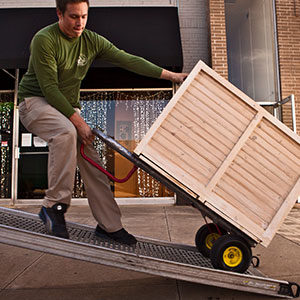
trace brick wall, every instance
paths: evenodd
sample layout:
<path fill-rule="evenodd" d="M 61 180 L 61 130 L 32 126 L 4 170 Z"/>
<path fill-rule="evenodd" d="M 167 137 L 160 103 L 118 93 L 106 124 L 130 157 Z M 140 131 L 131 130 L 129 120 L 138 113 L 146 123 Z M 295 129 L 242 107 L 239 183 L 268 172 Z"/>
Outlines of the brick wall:
<path fill-rule="evenodd" d="M 291 94 L 295 94 L 297 133 L 300 134 L 300 0 L 276 0 L 276 7 L 277 27 L 278 37 L 279 61 L 281 84 L 281 93 L 283 99 Z M 290 110 L 286 108 L 283 112 L 284 121 L 289 125 L 291 123 Z"/>
<path fill-rule="evenodd" d="M 228 71 L 227 52 L 226 35 L 225 12 L 224 0 L 209 0 L 209 13 L 210 17 L 209 22 L 210 27 L 211 51 L 211 58 L 212 68 L 221 75 L 226 78 L 228 78 Z"/>
<path fill-rule="evenodd" d="M 210 65 L 210 49 L 209 45 L 208 22 L 208 0 L 187 0 L 183 1 L 179 1 L 179 11 L 180 27 L 182 44 L 184 61 L 184 72 L 190 72 L 195 65 L 201 58 L 205 63 Z"/>

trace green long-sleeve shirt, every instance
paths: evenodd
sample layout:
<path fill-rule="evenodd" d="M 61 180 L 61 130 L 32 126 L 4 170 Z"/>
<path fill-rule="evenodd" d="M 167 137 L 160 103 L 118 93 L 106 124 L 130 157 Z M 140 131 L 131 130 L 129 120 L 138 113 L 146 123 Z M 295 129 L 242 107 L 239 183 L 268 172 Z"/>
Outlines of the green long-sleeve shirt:
<path fill-rule="evenodd" d="M 45 97 L 48 103 L 63 113 L 66 117 L 70 117 L 74 112 L 74 107 L 80 107 L 79 96 L 81 82 L 85 76 L 90 66 L 95 59 L 101 59 L 123 68 L 141 75 L 157 78 L 159 78 L 163 69 L 140 57 L 128 54 L 124 51 L 119 49 L 106 39 L 96 33 L 89 30 L 85 29 L 80 37 L 74 38 L 70 38 L 63 34 L 59 28 L 58 22 L 44 28 L 37 33 L 32 40 L 30 48 L 31 52 L 28 69 L 21 80 L 18 93 L 20 101 L 27 97 L 39 96 Z"/>

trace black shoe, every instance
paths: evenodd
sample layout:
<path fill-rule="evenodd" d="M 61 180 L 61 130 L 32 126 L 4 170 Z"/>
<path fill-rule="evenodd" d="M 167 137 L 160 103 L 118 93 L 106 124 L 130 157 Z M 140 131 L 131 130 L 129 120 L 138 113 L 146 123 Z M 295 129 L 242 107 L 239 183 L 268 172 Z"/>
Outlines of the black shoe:
<path fill-rule="evenodd" d="M 67 211 L 68 205 L 62 203 L 58 203 L 56 204 L 50 208 L 42 207 L 39 216 L 45 225 L 46 229 L 47 232 L 52 235 L 63 238 L 68 239 L 69 235 L 67 230 L 65 221 L 64 217 L 64 213 Z"/>
<path fill-rule="evenodd" d="M 137 242 L 136 238 L 132 235 L 130 234 L 123 228 L 115 232 L 107 232 L 101 228 L 100 228 L 98 224 L 95 230 L 95 235 L 102 238 L 108 238 L 120 243 L 128 245 L 135 245 Z"/>

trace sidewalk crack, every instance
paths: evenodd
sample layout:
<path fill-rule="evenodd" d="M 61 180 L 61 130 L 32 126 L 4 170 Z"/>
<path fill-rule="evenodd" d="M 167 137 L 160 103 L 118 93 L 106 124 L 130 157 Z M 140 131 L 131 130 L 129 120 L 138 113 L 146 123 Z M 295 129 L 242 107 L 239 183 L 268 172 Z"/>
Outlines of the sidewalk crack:
<path fill-rule="evenodd" d="M 170 225 L 169 227 L 169 223 L 167 211 L 165 206 L 164 208 L 164 212 L 165 216 L 166 224 L 168 235 L 169 240 L 171 243 Z"/>
<path fill-rule="evenodd" d="M 11 280 L 2 288 L 0 288 L 0 294 L 11 284 L 19 277 L 23 274 L 24 274 L 26 270 L 27 270 L 32 266 L 45 255 L 45 253 L 41 253 L 41 255 L 39 256 L 33 261 L 28 265 L 21 271 Z"/>

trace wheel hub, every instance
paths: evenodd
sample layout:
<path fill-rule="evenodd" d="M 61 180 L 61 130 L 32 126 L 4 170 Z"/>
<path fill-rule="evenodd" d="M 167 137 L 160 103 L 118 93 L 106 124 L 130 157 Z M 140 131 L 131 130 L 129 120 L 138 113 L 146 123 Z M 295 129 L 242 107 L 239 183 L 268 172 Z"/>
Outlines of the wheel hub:
<path fill-rule="evenodd" d="M 208 234 L 205 240 L 205 244 L 208 249 L 211 249 L 213 245 L 213 244 L 220 236 L 220 234 L 216 233 L 211 233 L 209 234 Z"/>
<path fill-rule="evenodd" d="M 226 265 L 230 267 L 235 267 L 239 265 L 242 261 L 243 257 L 242 251 L 237 247 L 235 246 L 230 246 L 232 247 L 228 247 L 223 253 L 223 260 Z"/>

